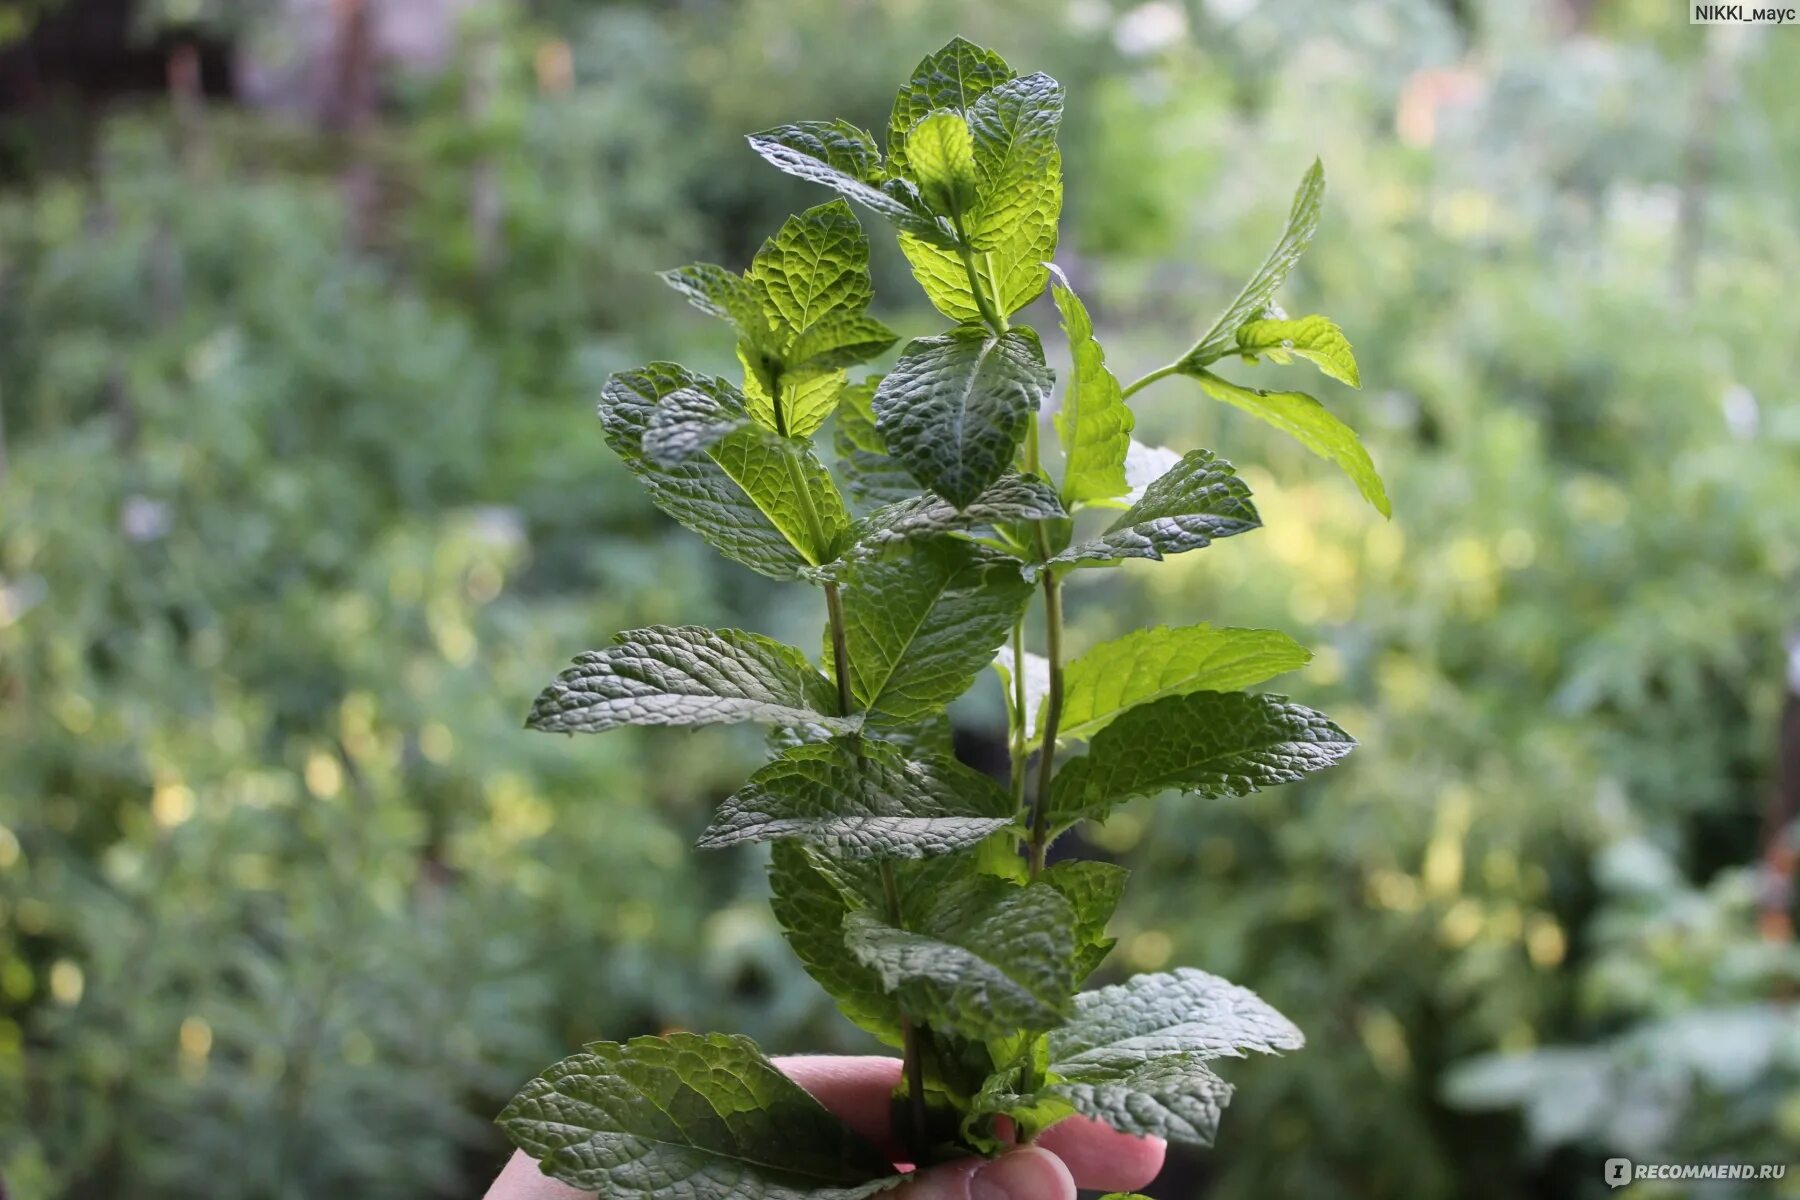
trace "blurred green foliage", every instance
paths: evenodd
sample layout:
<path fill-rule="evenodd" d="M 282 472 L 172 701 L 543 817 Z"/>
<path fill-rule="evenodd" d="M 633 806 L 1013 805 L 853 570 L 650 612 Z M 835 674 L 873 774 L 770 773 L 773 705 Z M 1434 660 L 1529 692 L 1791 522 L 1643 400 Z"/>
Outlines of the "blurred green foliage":
<path fill-rule="evenodd" d="M 0 1172 L 16 1197 L 463 1196 L 478 1191 L 501 1149 L 489 1117 L 523 1077 L 582 1039 L 688 1026 L 746 1031 L 773 1048 L 862 1048 L 796 971 L 767 918 L 758 863 L 686 848 L 753 748 L 735 734 L 622 734 L 577 745 L 521 732 L 525 704 L 568 647 L 669 615 L 786 635 L 806 619 L 652 512 L 601 447 L 590 401 L 603 375 L 693 339 L 697 365 L 732 367 L 650 271 L 699 257 L 738 265 L 804 192 L 753 162 L 743 131 L 830 110 L 878 127 L 891 78 L 955 31 L 1046 68 L 1079 97 L 1063 137 L 1072 189 L 1062 263 L 1082 288 L 1123 378 L 1179 351 L 1268 243 L 1272 204 L 1316 151 L 1332 177 L 1325 228 L 1290 289 L 1293 312 L 1328 307 L 1381 376 L 1321 395 L 1362 427 L 1395 499 L 1385 524 L 1327 467 L 1171 379 L 1133 398 L 1144 439 L 1232 446 L 1269 519 L 1229 555 L 1168 564 L 1103 609 L 1070 589 L 1076 649 L 1142 623 L 1204 620 L 1320 631 L 1299 698 L 1337 713 L 1365 747 L 1324 783 L 1215 806 L 1137 804 L 1104 827 L 1099 848 L 1152 868 L 1115 929 L 1130 968 L 1189 962 L 1254 986 L 1310 1033 L 1306 1054 L 1251 1066 L 1214 1155 L 1172 1168 L 1159 1195 L 1489 1197 L 1600 1194 L 1603 1158 L 1781 1160 L 1800 1142 L 1800 962 L 1757 932 L 1755 862 L 1784 689 L 1784 636 L 1800 623 L 1800 312 L 1788 294 L 1800 268 L 1800 91 L 1787 30 L 1702 32 L 1662 3 L 991 2 L 880 0 L 608 5 L 567 1 L 477 12 L 450 71 L 395 81 L 380 123 L 351 137 L 221 108 L 184 124 L 153 103 L 105 117 L 84 172 L 32 179 L 0 202 Z M 903 332 L 927 321 L 901 264 L 877 259 L 878 310 Z M 963 713 L 967 749 L 995 730 L 998 696 Z"/>

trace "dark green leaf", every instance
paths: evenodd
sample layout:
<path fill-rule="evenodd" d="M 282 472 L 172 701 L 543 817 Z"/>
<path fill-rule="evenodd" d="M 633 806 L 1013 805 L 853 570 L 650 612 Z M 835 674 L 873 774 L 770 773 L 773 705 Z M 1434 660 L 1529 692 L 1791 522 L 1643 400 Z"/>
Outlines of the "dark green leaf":
<path fill-rule="evenodd" d="M 808 973 L 826 992 L 849 1020 L 891 1046 L 901 1045 L 898 1003 L 884 991 L 879 976 L 846 952 L 843 925 L 849 912 L 868 903 L 855 890 L 844 887 L 817 853 L 799 842 L 781 841 L 773 845 L 769 870 L 772 910 L 787 940 Z"/>
<path fill-rule="evenodd" d="M 704 848 L 793 837 L 817 846 L 836 857 L 916 858 L 970 847 L 1012 822 L 1015 814 L 1011 796 L 990 778 L 952 759 L 933 755 L 908 756 L 886 742 L 853 736 L 792 748 L 755 773 L 748 783 L 723 804 L 717 817 L 698 842 Z"/>
<path fill-rule="evenodd" d="M 1066 514 L 1053 489 L 1038 477 L 1008 471 L 967 506 L 959 510 L 943 498 L 932 494 L 917 496 L 878 508 L 857 525 L 852 541 L 859 544 L 876 545 L 1022 521 L 1063 518 Z"/>
<path fill-rule="evenodd" d="M 878 388 L 873 405 L 879 429 L 888 448 L 921 485 L 961 507 L 970 504 L 1010 466 L 1030 421 L 1054 382 L 1035 333 L 1021 328 L 999 336 L 972 329 L 958 329 L 944 335 L 913 340 Z"/>
<path fill-rule="evenodd" d="M 953 245 L 955 236 L 947 221 L 931 213 L 916 188 L 905 180 L 882 179 L 879 154 L 870 135 L 845 121 L 793 123 L 748 136 L 751 146 L 767 161 L 788 174 L 830 187 L 893 223 L 899 229 L 929 241 Z"/>
<path fill-rule="evenodd" d="M 932 1026 L 969 1038 L 992 1038 L 1052 1028 L 1066 1017 L 1073 988 L 1073 911 L 1059 892 L 1045 884 L 1022 886 L 987 875 L 967 876 L 937 891 L 924 917 L 906 929 L 895 928 L 867 912 L 852 912 L 845 921 L 846 944 L 858 961 L 873 969 L 908 1014 Z"/>
<path fill-rule="evenodd" d="M 1068 900 L 1075 914 L 1076 958 L 1076 978 L 1085 979 L 1107 957 L 1116 941 L 1106 935 L 1107 926 L 1122 896 L 1129 871 L 1112 864 L 1089 860 L 1067 860 L 1053 865 L 1041 875 L 1042 881 L 1055 888 Z"/>
<path fill-rule="evenodd" d="M 1202 624 L 1179 628 L 1162 627 L 1138 630 L 1091 649 L 1066 665 L 1059 737 L 1085 741 L 1129 708 L 1166 697 L 1201 691 L 1238 691 L 1305 665 L 1312 654 L 1280 631 L 1218 627 Z M 1034 737 L 1041 735 L 1041 727 L 1034 725 Z"/>
<path fill-rule="evenodd" d="M 546 1174 L 581 1190 L 637 1200 L 859 1200 L 897 1183 L 884 1159 L 769 1061 L 748 1038 L 680 1033 L 663 1038 L 639 1038 L 624 1044 L 597 1042 L 530 1081 L 497 1119 L 513 1141 L 535 1159 Z"/>
<path fill-rule="evenodd" d="M 991 660 L 1030 598 L 1031 587 L 1018 576 L 1016 561 L 987 551 L 966 541 L 944 538 L 869 549 L 849 559 L 840 570 L 852 693 L 859 706 L 884 722 L 907 722 L 934 714 L 961 695 Z"/>
<path fill-rule="evenodd" d="M 1052 563 L 1076 566 L 1104 566 L 1130 557 L 1160 560 L 1165 556 L 1207 546 L 1211 541 L 1256 528 L 1261 524 L 1248 489 L 1229 464 L 1206 450 L 1197 450 L 1185 455 L 1176 466 L 1149 485 L 1142 497 L 1115 520 L 1102 535 L 1075 545 L 1050 559 Z"/>
<path fill-rule="evenodd" d="M 612 648 L 585 653 L 536 699 L 527 723 L 530 728 L 551 732 L 596 732 L 627 725 L 691 725 L 750 721 L 772 723 L 812 722 L 829 729 L 849 729 L 854 723 L 836 715 L 836 690 L 797 649 L 754 633 L 687 626 L 640 629 L 619 633 Z"/>
<path fill-rule="evenodd" d="M 1321 714 L 1278 696 L 1209 692 L 1169 697 L 1130 709 L 1093 737 L 1088 755 L 1065 763 L 1055 777 L 1052 793 L 1052 822 L 1060 829 L 1082 819 L 1100 819 L 1126 799 L 1176 789 L 1206 797 L 1238 796 L 1302 778 L 1306 774 L 1332 765 L 1352 750 L 1355 740 Z"/>
<path fill-rule="evenodd" d="M 873 410 L 873 397 L 882 377 L 873 376 L 845 389 L 837 409 L 834 443 L 840 473 L 850 494 L 863 504 L 888 504 L 912 497 L 919 489 L 910 474 L 889 455 L 876 425 Z"/>

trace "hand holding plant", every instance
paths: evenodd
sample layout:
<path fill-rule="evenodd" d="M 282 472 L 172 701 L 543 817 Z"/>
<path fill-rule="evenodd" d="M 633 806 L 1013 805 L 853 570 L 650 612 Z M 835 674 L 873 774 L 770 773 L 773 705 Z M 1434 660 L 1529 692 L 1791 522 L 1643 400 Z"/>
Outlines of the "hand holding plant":
<path fill-rule="evenodd" d="M 1064 662 L 1062 585 L 1071 573 L 1197 550 L 1261 524 L 1247 485 L 1211 450 L 1178 454 L 1133 443 L 1132 394 L 1173 374 L 1281 429 L 1341 467 L 1384 514 L 1384 489 L 1354 433 L 1309 395 L 1244 387 L 1216 373 L 1226 358 L 1304 358 L 1352 385 L 1358 372 L 1345 335 L 1323 316 L 1288 320 L 1272 302 L 1316 227 L 1324 180 L 1316 164 L 1303 180 L 1281 241 L 1241 294 L 1184 355 L 1125 388 L 1110 372 L 1083 303 L 1053 266 L 1061 204 L 1061 86 L 1044 74 L 1017 76 L 998 56 L 958 39 L 924 61 L 896 99 L 884 156 L 869 134 L 842 121 L 797 123 L 752 136 L 751 146 L 781 170 L 825 185 L 890 222 L 927 298 L 954 326 L 908 343 L 887 375 L 850 383 L 848 369 L 887 350 L 895 336 L 869 315 L 868 240 L 844 198 L 791 217 L 741 275 L 706 263 L 667 273 L 669 283 L 735 331 L 742 386 L 660 362 L 612 377 L 599 404 L 605 437 L 663 509 L 729 558 L 768 576 L 819 587 L 826 620 L 820 659 L 752 632 L 680 626 L 629 631 L 581 658 L 539 697 L 529 724 L 554 732 L 750 721 L 772 728 L 773 758 L 722 806 L 699 844 L 717 849 L 768 840 L 774 912 L 797 956 L 850 1020 L 902 1053 L 893 1097 L 897 1152 L 886 1153 L 739 1036 L 684 1034 L 592 1045 L 530 1082 L 499 1119 L 546 1175 L 602 1196 L 663 1200 L 870 1196 L 901 1184 L 895 1160 L 926 1166 L 1000 1154 L 1078 1117 L 1130 1135 L 1209 1145 L 1230 1092 L 1212 1060 L 1300 1048 L 1301 1032 L 1253 993 L 1191 968 L 1079 991 L 1113 946 L 1105 931 L 1128 873 L 1104 862 L 1048 860 L 1057 836 L 1132 799 L 1171 790 L 1215 800 L 1298 779 L 1342 759 L 1354 741 L 1323 715 L 1279 697 L 1242 691 L 1304 664 L 1310 655 L 1279 631 L 1194 626 L 1137 631 Z M 953 758 L 945 709 L 992 664 L 1007 690 L 1013 770 L 1006 788 Z M 1012 319 L 1049 286 L 1075 359 L 1056 419 L 1057 465 L 1038 426 L 1054 380 L 1037 333 Z M 810 440 L 834 415 L 837 470 L 852 501 L 875 506 L 859 519 Z M 1026 653 L 1027 612 L 1041 598 L 1044 654 Z"/>

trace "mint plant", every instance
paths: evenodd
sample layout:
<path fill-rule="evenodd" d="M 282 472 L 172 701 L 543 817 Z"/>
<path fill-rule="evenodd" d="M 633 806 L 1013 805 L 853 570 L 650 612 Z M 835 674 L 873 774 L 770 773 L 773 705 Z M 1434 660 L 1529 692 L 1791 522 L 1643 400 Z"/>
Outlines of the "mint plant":
<path fill-rule="evenodd" d="M 704 263 L 666 273 L 668 284 L 735 331 L 741 385 L 660 362 L 610 378 L 598 407 L 606 439 L 663 510 L 726 556 L 764 575 L 819 588 L 826 620 L 820 658 L 754 633 L 680 626 L 632 630 L 579 659 L 538 697 L 528 725 L 566 734 L 625 726 L 756 722 L 772 728 L 770 761 L 724 802 L 699 844 L 712 850 L 770 841 L 772 908 L 797 957 L 850 1020 L 903 1055 L 895 1122 L 915 1163 L 995 1153 L 1077 1113 L 1131 1133 L 1208 1146 L 1231 1092 L 1214 1059 L 1300 1048 L 1301 1032 L 1251 991 L 1188 968 L 1082 991 L 1113 945 L 1105 932 L 1128 873 L 1106 862 L 1048 859 L 1057 837 L 1131 799 L 1172 790 L 1216 800 L 1299 779 L 1346 756 L 1354 741 L 1323 715 L 1281 697 L 1242 691 L 1306 664 L 1310 654 L 1280 631 L 1199 626 L 1137 630 L 1065 663 L 1063 582 L 1073 573 L 1200 549 L 1260 525 L 1250 491 L 1228 462 L 1204 448 L 1181 454 L 1134 443 L 1130 398 L 1156 380 L 1181 374 L 1338 464 L 1384 515 L 1389 501 L 1357 436 L 1311 395 L 1246 387 L 1218 373 L 1227 361 L 1308 359 L 1333 378 L 1359 383 L 1349 341 L 1329 319 L 1285 317 L 1273 299 L 1316 228 L 1325 183 L 1317 163 L 1303 178 L 1279 244 L 1221 317 L 1175 361 L 1124 387 L 1110 370 L 1084 305 L 1052 260 L 1061 206 L 1061 87 L 1045 74 L 1016 75 L 998 55 L 959 39 L 924 60 L 897 96 L 883 154 L 870 134 L 840 120 L 781 126 L 748 139 L 770 164 L 841 194 L 788 220 L 741 274 Z M 893 1168 L 738 1036 L 681 1034 L 591 1045 L 528 1083 L 499 1120 L 550 1176 L 610 1198 L 862 1197 L 893 1185 Z M 925 296 L 953 325 L 907 344 L 888 373 L 851 383 L 847 369 L 884 353 L 897 338 L 870 315 L 869 243 L 846 198 L 890 222 Z M 946 708 L 993 666 L 1007 695 L 1012 770 L 1006 787 L 953 757 Z M 1055 382 L 1037 332 L 1012 318 L 1048 288 L 1074 360 L 1055 415 L 1055 451 L 1038 426 Z M 1042 653 L 1025 650 L 1028 610 L 1041 598 Z M 812 443 L 834 415 L 835 478 Z"/>

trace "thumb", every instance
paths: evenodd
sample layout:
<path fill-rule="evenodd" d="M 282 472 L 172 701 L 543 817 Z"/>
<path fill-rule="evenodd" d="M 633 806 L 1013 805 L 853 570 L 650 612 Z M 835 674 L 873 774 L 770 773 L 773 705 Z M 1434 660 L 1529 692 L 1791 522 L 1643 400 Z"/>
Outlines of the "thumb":
<path fill-rule="evenodd" d="M 889 1195 L 894 1200 L 1077 1200 L 1076 1186 L 1069 1170 L 1058 1157 L 1038 1147 L 1023 1147 L 991 1160 L 972 1160 L 930 1168 L 916 1174 L 910 1181 Z"/>

